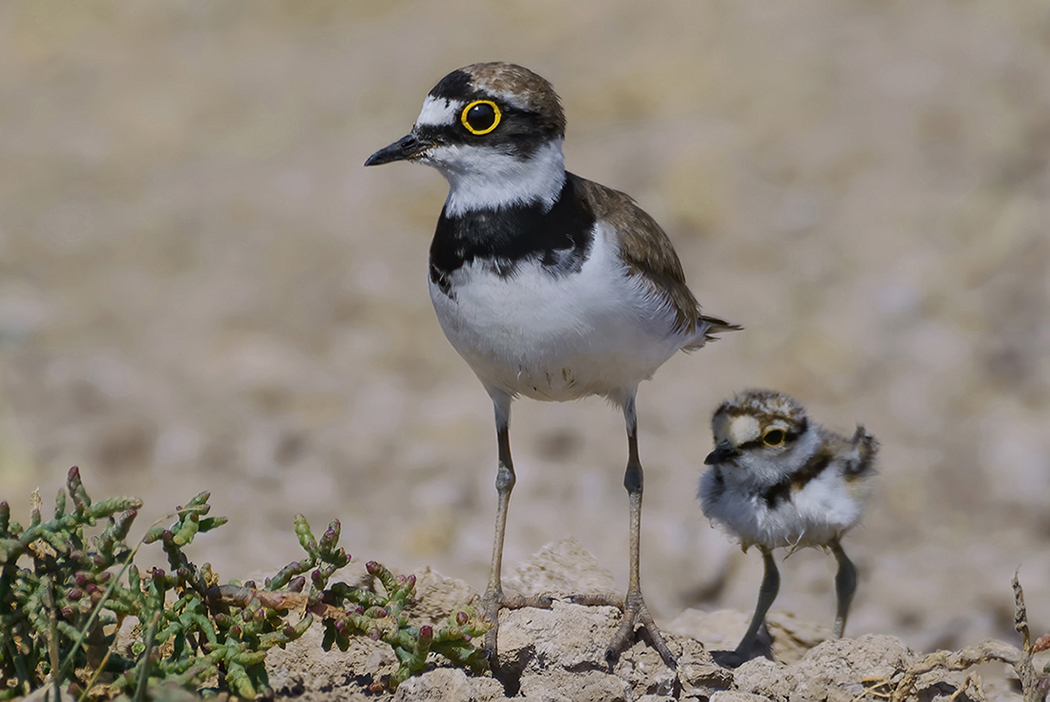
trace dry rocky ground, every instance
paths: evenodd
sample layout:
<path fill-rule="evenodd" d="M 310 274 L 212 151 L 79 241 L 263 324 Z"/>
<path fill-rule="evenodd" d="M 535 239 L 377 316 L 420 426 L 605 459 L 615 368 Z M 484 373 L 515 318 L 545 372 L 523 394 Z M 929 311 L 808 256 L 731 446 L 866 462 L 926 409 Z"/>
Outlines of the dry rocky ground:
<path fill-rule="evenodd" d="M 407 132 L 427 90 L 450 69 L 480 60 L 516 60 L 552 80 L 568 115 L 567 160 L 570 170 L 628 192 L 668 230 L 704 310 L 743 324 L 747 330 L 667 364 L 640 393 L 641 451 L 647 469 L 641 571 L 647 600 L 661 626 L 719 649 L 736 636 L 718 623 L 719 642 L 677 626 L 753 606 L 762 564 L 705 523 L 693 495 L 710 442 L 709 415 L 721 399 L 747 386 L 775 387 L 796 395 L 819 421 L 847 432 L 860 421 L 881 440 L 879 488 L 866 521 L 844 543 L 862 576 L 845 644 L 822 644 L 777 673 L 801 685 L 841 645 L 910 662 L 914 652 L 959 649 L 991 638 L 1014 642 L 1010 580 L 1019 565 L 1034 630 L 1050 628 L 1050 35 L 1045 0 L 882 2 L 867 0 L 600 2 L 325 1 L 105 2 L 9 0 L 0 5 L 0 492 L 19 511 L 34 488 L 53 495 L 71 465 L 80 465 L 92 493 L 143 496 L 149 521 L 203 489 L 230 525 L 194 544 L 193 557 L 231 579 L 274 570 L 297 555 L 291 519 L 301 511 L 316 525 L 339 517 L 348 551 L 408 573 L 428 566 L 480 588 L 486 580 L 495 498 L 492 410 L 476 379 L 445 341 L 430 309 L 425 280 L 427 245 L 446 190 L 438 173 L 402 164 L 363 170 L 366 156 Z M 511 432 L 519 478 L 509 514 L 508 570 L 553 541 L 573 536 L 625 589 L 627 524 L 622 419 L 597 400 L 563 405 L 517 403 Z M 831 617 L 833 560 L 808 550 L 786 560 L 775 621 L 828 623 Z M 566 645 L 551 655 L 585 680 L 662 695 L 644 646 L 625 656 L 612 683 L 589 647 Z M 441 668 L 411 683 L 486 685 Z M 578 612 L 600 640 L 612 612 Z M 773 669 L 757 661 L 724 689 L 751 692 L 740 681 Z M 558 622 L 577 610 L 560 606 L 529 624 Z"/>
<path fill-rule="evenodd" d="M 392 673 L 398 664 L 390 648 L 363 637 L 353 642 L 347 652 L 322 652 L 318 626 L 284 650 L 272 649 L 266 661 L 277 696 L 311 701 L 344 699 L 447 700 L 494 702 L 512 698 L 546 702 L 668 702 L 672 700 L 739 702 L 754 700 L 856 702 L 860 700 L 964 701 L 1008 698 L 1021 688 L 1015 670 L 1022 656 L 1017 648 L 996 641 L 934 658 L 913 652 L 897 637 L 873 634 L 831 641 L 827 627 L 815 627 L 783 614 L 769 618 L 768 656 L 729 663 L 730 651 L 747 626 L 747 617 L 740 612 L 686 610 L 664 628 L 679 664 L 673 671 L 645 641 L 636 642 L 611 665 L 604 661 L 604 650 L 618 623 L 620 612 L 614 607 L 589 607 L 568 603 L 566 597 L 577 592 L 609 592 L 615 585 L 613 577 L 573 540 L 551 544 L 524 563 L 508 581 L 509 590 L 526 595 L 550 593 L 556 598 L 550 610 L 528 608 L 501 613 L 499 681 L 491 675 L 471 675 L 431 656 L 433 668 L 402 683 L 395 693 L 372 693 L 370 687 Z M 420 604 L 412 614 L 414 622 L 436 624 L 449 612 L 465 606 L 477 595 L 466 583 L 444 577 L 428 569 L 419 575 L 417 594 Z M 1010 675 L 1002 674 L 1010 660 Z"/>

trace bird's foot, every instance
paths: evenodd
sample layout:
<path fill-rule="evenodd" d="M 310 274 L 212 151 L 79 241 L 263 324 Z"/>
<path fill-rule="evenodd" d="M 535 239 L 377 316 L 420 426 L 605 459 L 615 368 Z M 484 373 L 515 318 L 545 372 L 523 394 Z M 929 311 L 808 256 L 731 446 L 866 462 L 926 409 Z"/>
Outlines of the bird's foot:
<path fill-rule="evenodd" d="M 552 606 L 552 597 L 545 595 L 526 596 L 522 595 L 504 595 L 502 590 L 489 590 L 483 595 L 481 603 L 482 609 L 492 626 L 486 633 L 483 648 L 486 658 L 494 672 L 498 667 L 498 651 L 497 642 L 499 623 L 499 610 L 504 609 L 518 609 L 526 607 L 532 607 L 548 609 Z"/>
<path fill-rule="evenodd" d="M 772 638 L 764 621 L 758 630 L 751 637 L 745 636 L 734 650 L 715 650 L 711 651 L 712 656 L 717 664 L 726 668 L 735 668 L 752 659 L 762 657 L 773 659 L 772 644 Z"/>
<path fill-rule="evenodd" d="M 649 612 L 640 591 L 636 592 L 629 592 L 624 600 L 606 595 L 577 595 L 571 598 L 573 603 L 589 606 L 611 606 L 619 608 L 623 613 L 622 621 L 605 652 L 606 662 L 613 664 L 621 652 L 626 648 L 633 638 L 635 628 L 638 624 L 645 630 L 652 645 L 661 656 L 667 666 L 672 669 L 677 669 L 677 660 L 668 647 L 666 641 Z"/>
<path fill-rule="evenodd" d="M 603 593 L 594 593 L 590 594 L 576 594 L 568 598 L 572 603 L 584 606 L 609 606 L 617 608 L 622 612 L 624 609 L 624 600 L 617 596 Z"/>
<path fill-rule="evenodd" d="M 731 651 L 727 650 L 712 650 L 711 655 L 716 664 L 722 668 L 735 669 L 755 656 L 735 650 Z"/>

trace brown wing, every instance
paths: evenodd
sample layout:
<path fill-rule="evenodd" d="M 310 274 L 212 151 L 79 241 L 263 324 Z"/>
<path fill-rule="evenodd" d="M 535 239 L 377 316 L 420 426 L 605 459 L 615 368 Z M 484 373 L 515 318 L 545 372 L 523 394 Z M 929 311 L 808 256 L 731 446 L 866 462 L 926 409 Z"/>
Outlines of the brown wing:
<path fill-rule="evenodd" d="M 668 237 L 655 220 L 639 207 L 628 195 L 568 173 L 573 180 L 577 197 L 584 199 L 596 218 L 606 222 L 617 232 L 621 257 L 625 260 L 629 275 L 641 275 L 659 294 L 667 299 L 675 311 L 675 330 L 691 335 L 696 332 L 700 311 L 697 301 L 687 286 L 680 261 Z"/>

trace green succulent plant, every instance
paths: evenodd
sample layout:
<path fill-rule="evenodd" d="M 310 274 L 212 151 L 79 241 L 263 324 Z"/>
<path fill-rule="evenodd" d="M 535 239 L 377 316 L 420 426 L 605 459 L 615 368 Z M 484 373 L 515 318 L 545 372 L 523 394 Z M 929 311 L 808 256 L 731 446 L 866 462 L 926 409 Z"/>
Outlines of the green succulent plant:
<path fill-rule="evenodd" d="M 183 551 L 197 535 L 226 524 L 225 517 L 209 517 L 208 491 L 175 510 L 171 526 L 150 528 L 140 543 L 132 547 L 125 540 L 143 502 L 122 496 L 93 504 L 75 466 L 67 475 L 67 491 L 58 491 L 53 518 L 43 521 L 39 496 L 34 495 L 29 526 L 12 521 L 8 503 L 0 501 L 0 702 L 26 694 L 45 684 L 59 685 L 82 698 L 169 696 L 162 691 L 178 688 L 194 690 L 207 686 L 248 699 L 270 692 L 264 662 L 267 649 L 299 639 L 317 619 L 324 625 L 324 647 L 346 649 L 352 636 L 367 636 L 392 646 L 399 665 L 393 677 L 373 682 L 373 689 L 392 688 L 426 667 L 428 653 L 441 654 L 457 665 L 481 672 L 487 663 L 473 642 L 490 625 L 469 609 L 452 613 L 440 627 L 412 624 L 407 610 L 415 595 L 415 576 L 396 576 L 379 563 L 369 562 L 366 569 L 380 585 L 372 589 L 328 580 L 351 559 L 339 544 L 340 524 L 334 519 L 318 540 L 303 515 L 296 517 L 294 528 L 306 556 L 285 566 L 259 588 L 253 582 L 221 584 L 210 564 L 195 565 Z M 160 543 L 170 568 L 140 571 L 134 562 L 140 545 Z M 118 648 L 118 635 L 130 629 L 128 636 Z"/>

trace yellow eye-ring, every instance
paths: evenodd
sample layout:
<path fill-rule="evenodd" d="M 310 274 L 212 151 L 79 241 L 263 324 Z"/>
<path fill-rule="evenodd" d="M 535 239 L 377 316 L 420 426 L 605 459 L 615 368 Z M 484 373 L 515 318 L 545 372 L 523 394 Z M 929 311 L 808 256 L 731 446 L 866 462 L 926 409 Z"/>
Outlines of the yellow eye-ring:
<path fill-rule="evenodd" d="M 467 105 L 461 113 L 461 122 L 468 131 L 475 135 L 483 135 L 492 132 L 498 125 L 501 119 L 501 112 L 496 103 L 488 100 L 476 100 Z"/>
<path fill-rule="evenodd" d="M 779 429 L 772 429 L 765 434 L 762 438 L 763 442 L 768 446 L 774 447 L 783 444 L 785 437 L 785 432 Z"/>

